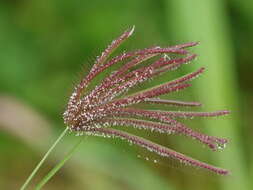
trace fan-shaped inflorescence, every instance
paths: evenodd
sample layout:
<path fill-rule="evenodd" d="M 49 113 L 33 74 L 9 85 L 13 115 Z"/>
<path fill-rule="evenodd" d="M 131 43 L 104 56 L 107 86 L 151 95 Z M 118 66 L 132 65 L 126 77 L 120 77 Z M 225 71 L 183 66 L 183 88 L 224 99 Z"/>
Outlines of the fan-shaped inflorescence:
<path fill-rule="evenodd" d="M 107 137 L 118 137 L 145 148 L 162 156 L 167 157 L 171 157 L 184 163 L 189 165 L 206 169 L 214 172 L 218 174 L 227 175 L 228 171 L 202 162 L 145 139 L 120 130 L 112 129 L 113 126 L 132 127 L 149 131 L 170 134 L 178 134 L 186 136 L 198 141 L 214 150 L 224 147 L 228 140 L 225 139 L 207 135 L 194 130 L 179 122 L 176 118 L 210 117 L 214 117 L 229 114 L 227 110 L 211 112 L 166 111 L 154 110 L 150 110 L 138 108 L 138 103 L 147 104 L 183 107 L 194 107 L 202 105 L 197 102 L 189 102 L 174 100 L 160 99 L 159 96 L 170 93 L 181 91 L 191 86 L 188 82 L 197 77 L 205 71 L 203 67 L 194 72 L 188 74 L 176 79 L 133 94 L 127 94 L 126 92 L 135 86 L 166 72 L 174 70 L 191 61 L 197 56 L 185 49 L 199 44 L 194 42 L 163 48 L 157 46 L 123 53 L 112 58 L 110 58 L 113 51 L 117 49 L 122 43 L 132 35 L 134 28 L 126 31 L 109 45 L 101 55 L 97 59 L 90 72 L 81 81 L 75 88 L 71 96 L 64 114 L 64 120 L 70 130 L 84 133 L 90 135 L 101 135 Z M 93 89 L 87 88 L 95 77 L 102 72 L 112 66 L 120 62 L 125 63 L 117 70 L 112 72 L 106 77 Z M 149 60 L 153 60 L 149 65 L 145 62 Z"/>

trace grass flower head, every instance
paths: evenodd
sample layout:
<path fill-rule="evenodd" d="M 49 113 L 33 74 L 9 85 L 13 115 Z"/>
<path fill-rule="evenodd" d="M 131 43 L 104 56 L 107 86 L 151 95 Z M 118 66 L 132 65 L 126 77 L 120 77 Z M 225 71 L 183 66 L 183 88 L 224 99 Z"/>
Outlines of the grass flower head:
<path fill-rule="evenodd" d="M 89 135 L 101 135 L 107 137 L 117 137 L 123 139 L 140 146 L 165 157 L 171 157 L 184 163 L 192 166 L 206 169 L 218 174 L 224 175 L 229 174 L 227 170 L 219 168 L 197 160 L 138 136 L 126 132 L 122 130 L 113 129 L 114 126 L 131 127 L 145 130 L 148 132 L 156 132 L 170 134 L 178 134 L 186 136 L 205 145 L 214 151 L 225 146 L 227 139 L 207 135 L 192 129 L 176 119 L 178 118 L 209 117 L 214 117 L 229 114 L 226 110 L 211 112 L 170 111 L 142 109 L 137 104 L 147 104 L 183 107 L 191 107 L 202 106 L 197 102 L 188 102 L 184 101 L 163 99 L 159 98 L 162 95 L 171 93 L 181 91 L 191 86 L 189 82 L 204 72 L 204 67 L 193 72 L 171 81 L 134 93 L 127 93 L 128 90 L 150 79 L 176 69 L 192 61 L 196 56 L 196 54 L 192 54 L 186 49 L 199 44 L 194 42 L 163 48 L 157 46 L 123 53 L 111 58 L 111 54 L 115 50 L 127 39 L 132 35 L 134 28 L 126 31 L 109 45 L 98 58 L 88 74 L 80 82 L 75 88 L 69 100 L 66 111 L 64 113 L 64 120 L 70 130 Z M 120 68 L 110 73 L 93 89 L 89 90 L 89 86 L 95 77 L 106 70 L 110 67 L 121 62 L 125 63 Z M 149 64 L 145 64 L 149 60 L 155 60 Z"/>

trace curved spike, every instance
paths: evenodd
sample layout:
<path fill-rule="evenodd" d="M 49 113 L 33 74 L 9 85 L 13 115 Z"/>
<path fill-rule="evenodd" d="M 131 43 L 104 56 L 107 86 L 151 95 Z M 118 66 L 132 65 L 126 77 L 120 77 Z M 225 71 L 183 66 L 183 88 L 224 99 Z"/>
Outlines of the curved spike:
<path fill-rule="evenodd" d="M 113 40 L 111 44 L 102 52 L 101 56 L 98 57 L 95 64 L 94 65 L 92 69 L 93 70 L 97 69 L 97 67 L 105 62 L 107 58 L 111 55 L 113 51 L 119 47 L 123 42 L 131 36 L 134 31 L 135 27 L 134 25 L 132 28 L 127 30 L 115 40 Z"/>
<path fill-rule="evenodd" d="M 180 48 L 178 49 L 185 48 L 192 47 L 200 44 L 198 43 L 200 42 L 187 42 L 189 43 L 180 44 L 172 46 L 170 47 L 175 48 Z"/>
<path fill-rule="evenodd" d="M 173 134 L 175 133 L 184 135 L 190 137 L 195 140 L 197 140 L 202 143 L 207 145 L 210 149 L 216 150 L 217 146 L 216 142 L 212 142 L 214 141 L 209 139 L 204 135 L 200 135 L 202 134 L 195 132 L 192 130 L 188 128 L 172 124 L 167 124 L 156 122 L 149 121 L 137 119 L 123 118 L 103 118 L 98 120 L 101 122 L 101 126 L 111 126 L 109 125 L 116 126 L 132 126 L 139 129 L 143 129 L 169 134 Z"/>
<path fill-rule="evenodd" d="M 152 152 L 154 152 L 161 156 L 166 157 L 170 157 L 175 159 L 185 164 L 188 164 L 192 166 L 201 168 L 206 169 L 220 175 L 228 175 L 230 171 L 220 168 L 216 167 L 192 158 L 168 148 L 160 145 L 153 142 L 137 136 L 128 133 L 113 129 L 105 128 L 92 128 L 94 129 L 89 129 L 86 134 L 91 135 L 96 135 L 96 132 L 97 133 L 105 137 L 109 136 L 116 137 L 127 140 L 131 143 L 135 144 L 144 148 Z"/>
<path fill-rule="evenodd" d="M 216 117 L 226 115 L 230 113 L 228 110 L 219 110 L 221 111 L 207 112 L 191 112 L 175 111 L 161 111 L 160 113 L 161 115 L 165 115 L 173 117 L 189 118 L 196 117 Z"/>
<path fill-rule="evenodd" d="M 146 98 L 144 101 L 144 103 L 159 104 L 167 105 L 176 106 L 187 106 L 185 107 L 189 106 L 190 107 L 201 106 L 202 104 L 198 102 L 188 102 L 184 101 L 170 100 L 155 98 Z"/>
<path fill-rule="evenodd" d="M 107 116 L 110 116 L 110 114 L 113 114 L 113 116 L 127 116 L 131 115 L 132 116 L 136 116 L 154 119 L 182 128 L 182 130 L 184 130 L 189 134 L 191 134 L 191 136 L 195 136 L 196 138 L 204 141 L 208 140 L 210 142 L 215 142 L 215 146 L 212 145 L 214 144 L 209 144 L 209 147 L 214 150 L 216 150 L 221 146 L 222 146 L 229 142 L 228 141 L 227 139 L 221 138 L 216 137 L 207 135 L 193 130 L 189 128 L 183 124 L 165 115 L 159 114 L 161 113 L 160 111 L 146 110 L 139 109 L 135 108 L 118 108 L 120 109 L 115 109 L 110 112 L 112 113 L 108 113 Z"/>
<path fill-rule="evenodd" d="M 113 101 L 109 103 L 105 106 L 107 107 L 111 105 L 112 106 L 111 108 L 113 109 L 119 107 L 124 107 L 129 105 L 136 104 L 142 101 L 147 98 L 150 98 L 173 92 L 185 89 L 186 88 L 191 86 L 191 84 L 181 84 L 173 86 L 167 83 L 161 85 L 159 85 L 150 89 L 128 96 L 128 97 Z"/>

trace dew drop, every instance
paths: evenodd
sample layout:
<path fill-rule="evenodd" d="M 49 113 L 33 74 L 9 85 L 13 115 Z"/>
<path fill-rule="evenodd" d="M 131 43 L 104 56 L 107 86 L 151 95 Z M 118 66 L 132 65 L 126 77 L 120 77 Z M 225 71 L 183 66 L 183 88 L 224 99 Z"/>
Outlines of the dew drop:
<path fill-rule="evenodd" d="M 226 148 L 226 144 L 218 144 L 217 148 L 220 150 L 222 150 Z"/>

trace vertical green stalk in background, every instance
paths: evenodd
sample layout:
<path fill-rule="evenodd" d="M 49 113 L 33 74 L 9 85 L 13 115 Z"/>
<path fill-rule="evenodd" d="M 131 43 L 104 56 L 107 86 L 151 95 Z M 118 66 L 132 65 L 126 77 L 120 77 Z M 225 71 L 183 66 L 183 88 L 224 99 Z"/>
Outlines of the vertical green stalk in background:
<path fill-rule="evenodd" d="M 234 58 L 232 54 L 232 50 L 229 35 L 229 27 L 228 27 L 226 11 L 224 5 L 224 1 L 216 0 L 194 0 L 190 1 L 180 0 L 176 0 L 172 1 L 166 1 L 168 22 L 168 30 L 172 32 L 174 37 L 177 39 L 188 41 L 200 41 L 201 45 L 198 49 L 199 58 L 198 61 L 201 61 L 201 66 L 205 65 L 207 67 L 207 71 L 202 79 L 198 81 L 198 89 L 196 93 L 204 104 L 206 109 L 210 108 L 214 110 L 226 108 L 232 111 L 232 113 L 230 117 L 223 120 L 205 120 L 205 125 L 211 134 L 231 138 L 231 142 L 227 148 L 223 153 L 213 153 L 214 161 L 217 165 L 224 167 L 232 171 L 232 175 L 227 178 L 221 178 L 221 189 L 227 190 L 240 189 L 246 190 L 250 188 L 247 180 L 248 176 L 244 160 L 242 142 L 240 135 L 240 124 L 238 98 L 238 90 L 235 69 L 234 65 L 240 63 L 234 63 Z M 194 66 L 200 67 L 197 62 Z"/>

